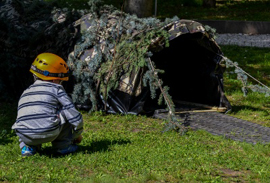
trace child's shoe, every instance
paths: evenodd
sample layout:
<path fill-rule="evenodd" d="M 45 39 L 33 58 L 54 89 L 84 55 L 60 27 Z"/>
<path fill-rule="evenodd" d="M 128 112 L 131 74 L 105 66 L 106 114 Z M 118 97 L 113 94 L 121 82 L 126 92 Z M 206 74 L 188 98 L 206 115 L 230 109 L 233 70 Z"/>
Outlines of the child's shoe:
<path fill-rule="evenodd" d="M 57 152 L 64 155 L 65 154 L 67 154 L 75 152 L 78 148 L 78 146 L 73 144 L 72 144 L 67 147 L 66 148 L 57 150 Z"/>
<path fill-rule="evenodd" d="M 31 156 L 35 154 L 36 152 L 36 147 L 32 146 L 24 146 L 21 150 L 21 151 L 22 156 Z"/>

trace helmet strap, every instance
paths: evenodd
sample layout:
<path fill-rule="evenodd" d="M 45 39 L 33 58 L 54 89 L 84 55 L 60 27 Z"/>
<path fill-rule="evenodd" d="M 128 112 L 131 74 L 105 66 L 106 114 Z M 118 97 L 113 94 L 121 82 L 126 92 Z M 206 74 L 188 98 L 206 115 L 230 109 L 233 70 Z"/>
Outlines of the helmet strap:
<path fill-rule="evenodd" d="M 53 77 L 64 78 L 69 76 L 69 73 L 50 73 L 50 72 L 45 70 L 45 71 L 38 69 L 35 65 L 31 65 L 31 69 L 36 72 L 45 76 L 49 77 Z"/>

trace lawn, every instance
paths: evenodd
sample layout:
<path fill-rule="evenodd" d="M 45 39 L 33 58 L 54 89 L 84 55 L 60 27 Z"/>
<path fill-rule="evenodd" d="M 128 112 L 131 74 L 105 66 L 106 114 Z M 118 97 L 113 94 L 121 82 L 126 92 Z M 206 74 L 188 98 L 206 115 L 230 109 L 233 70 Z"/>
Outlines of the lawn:
<path fill-rule="evenodd" d="M 100 112 L 90 113 L 82 111 L 85 124 L 84 139 L 79 148 L 78 152 L 72 155 L 62 156 L 57 156 L 52 153 L 51 144 L 44 144 L 42 152 L 26 159 L 21 157 L 18 145 L 18 138 L 10 128 L 16 117 L 16 104 L 2 104 L 0 110 L 0 180 L 4 182 L 189 182 L 269 182 L 270 178 L 270 144 L 258 144 L 254 145 L 243 142 L 238 142 L 219 136 L 215 136 L 203 130 L 195 131 L 190 130 L 183 137 L 174 131 L 162 133 L 165 121 L 144 116 L 122 115 L 106 115 Z M 250 93 L 244 98 L 240 87 L 233 74 L 225 73 L 225 85 L 226 93 L 233 106 L 231 115 L 270 127 L 269 120 L 269 99 L 258 93 Z M 268 49 L 231 46 L 222 46 L 223 53 L 233 61 L 238 61 L 240 67 L 269 85 L 269 82 L 266 77 L 269 70 L 267 66 L 269 58 Z"/>
<path fill-rule="evenodd" d="M 43 152 L 32 157 L 26 158 L 21 158 L 16 135 L 15 137 L 8 127 L 8 133 L 1 136 L 0 153 L 0 180 L 4 182 L 120 182 L 268 182 L 270 175 L 269 165 L 270 161 L 270 145 L 265 145 L 259 144 L 255 145 L 234 141 L 218 136 L 214 136 L 204 131 L 190 131 L 183 136 L 173 131 L 161 133 L 165 121 L 139 116 L 104 115 L 100 112 L 89 114 L 84 112 L 83 114 L 85 125 L 84 139 L 77 153 L 65 156 L 56 156 L 52 154 L 50 144 L 43 145 Z M 1 112 L 2 118 L 5 111 L 12 109 L 10 105 L 5 109 L 1 108 Z M 10 121 L 15 118 L 14 113 L 10 117 L 6 116 L 4 119 Z"/>
<path fill-rule="evenodd" d="M 183 137 L 175 131 L 163 132 L 165 121 L 144 116 L 122 115 L 107 115 L 100 112 L 90 113 L 81 110 L 85 124 L 84 138 L 76 154 L 64 156 L 58 156 L 53 153 L 50 143 L 43 144 L 43 151 L 31 157 L 22 158 L 18 144 L 18 136 L 10 129 L 16 118 L 16 102 L 0 103 L 0 182 L 109 182 L 146 182 L 150 183 L 159 182 L 228 182 L 270 182 L 270 144 L 251 144 L 231 140 L 220 136 L 216 136 L 202 130 L 196 131 L 189 130 Z M 236 75 L 227 70 L 224 76 L 226 94 L 233 107 L 232 111 L 229 115 L 270 127 L 270 99 L 262 94 L 250 92 L 245 98 L 241 90 L 240 82 L 236 80 Z M 231 46 L 220 46 L 225 55 L 233 61 L 238 62 L 239 66 L 269 87 L 270 69 L 269 65 L 270 55 L 268 48 L 258 48 Z M 193 16 L 188 12 L 186 17 L 178 14 L 180 18 L 194 19 L 209 15 L 202 10 L 200 15 L 195 15 L 193 8 L 198 12 L 200 7 L 194 6 L 186 9 L 193 11 Z M 262 14 L 252 16 L 247 20 L 268 20 L 270 15 L 263 15 L 270 3 L 266 1 L 264 7 L 260 5 Z M 171 7 L 166 7 L 172 11 L 168 16 L 177 13 L 177 4 Z M 252 10 L 254 3 L 243 17 L 237 15 L 237 18 L 244 20 Z M 239 5 L 232 4 L 223 5 L 229 10 Z M 160 11 L 160 18 L 167 16 L 165 12 Z M 226 13 L 229 19 L 233 19 L 232 13 Z M 73 1 L 78 6 L 82 5 L 77 1 Z"/>

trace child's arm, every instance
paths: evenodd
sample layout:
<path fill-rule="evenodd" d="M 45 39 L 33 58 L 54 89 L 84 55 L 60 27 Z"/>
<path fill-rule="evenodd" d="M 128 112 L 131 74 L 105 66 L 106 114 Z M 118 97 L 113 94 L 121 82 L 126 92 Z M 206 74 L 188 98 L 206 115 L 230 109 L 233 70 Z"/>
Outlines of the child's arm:
<path fill-rule="evenodd" d="M 61 113 L 65 116 L 66 120 L 75 128 L 73 128 L 74 130 L 73 139 L 77 139 L 81 134 L 83 130 L 83 121 L 81 113 L 78 111 L 76 109 L 72 101 L 65 91 L 63 90 L 65 89 L 59 89 L 58 94 L 58 99 L 59 101 L 62 105 L 62 109 Z"/>

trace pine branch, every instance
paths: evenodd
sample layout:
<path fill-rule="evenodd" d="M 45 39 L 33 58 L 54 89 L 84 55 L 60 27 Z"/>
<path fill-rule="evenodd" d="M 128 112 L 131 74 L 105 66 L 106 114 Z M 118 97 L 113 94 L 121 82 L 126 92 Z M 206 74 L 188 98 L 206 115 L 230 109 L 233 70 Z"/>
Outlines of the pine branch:
<path fill-rule="evenodd" d="M 184 129 L 185 127 L 180 125 L 175 116 L 175 111 L 173 101 L 172 101 L 170 96 L 169 98 L 167 91 L 166 93 L 162 87 L 161 79 L 158 78 L 157 73 L 159 72 L 156 72 L 153 64 L 150 58 L 147 59 L 152 72 L 153 72 L 156 78 L 156 84 L 160 90 L 163 96 L 167 106 L 169 109 L 169 123 L 172 124 L 168 126 L 171 126 L 168 128 L 175 128 L 171 125 L 173 125 L 179 128 L 180 131 L 184 133 L 185 129 Z"/>
<path fill-rule="evenodd" d="M 232 61 L 226 57 L 222 56 L 223 59 L 225 60 L 227 68 L 230 67 L 234 67 L 235 69 L 234 71 L 237 75 L 237 79 L 241 81 L 243 86 L 242 85 L 242 90 L 244 94 L 245 97 L 247 93 L 247 88 L 249 88 L 253 91 L 259 92 L 260 93 L 264 93 L 267 97 L 270 93 L 270 88 L 265 85 L 261 82 L 255 78 L 238 66 L 238 63 Z M 247 81 L 248 77 L 250 77 L 251 78 L 262 86 L 264 87 L 261 87 L 257 85 L 248 84 Z"/>
<path fill-rule="evenodd" d="M 161 92 L 162 93 L 166 103 L 169 109 L 169 114 L 173 114 L 173 110 L 174 111 L 171 103 L 168 99 L 168 98 L 163 89 L 161 83 L 160 79 L 157 80 L 157 85 L 159 88 Z M 157 77 L 157 72 L 155 72 L 155 69 L 150 58 L 148 58 L 148 61 L 151 69 L 155 76 Z"/>
<path fill-rule="evenodd" d="M 112 63 L 108 72 L 107 81 L 105 84 L 105 91 L 104 95 L 105 95 L 104 99 L 105 101 L 104 110 L 107 111 L 107 100 L 108 88 L 108 84 L 110 80 L 112 73 L 113 69 L 112 69 L 115 62 L 116 54 L 117 43 L 119 42 L 119 38 L 120 36 L 119 32 L 121 23 L 122 15 L 122 11 L 121 14 L 119 21 L 117 32 L 117 38 L 114 48 Z"/>

